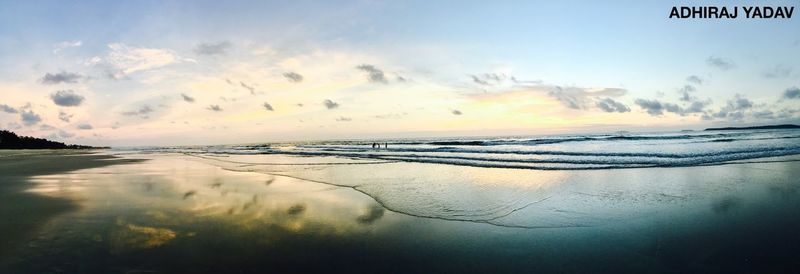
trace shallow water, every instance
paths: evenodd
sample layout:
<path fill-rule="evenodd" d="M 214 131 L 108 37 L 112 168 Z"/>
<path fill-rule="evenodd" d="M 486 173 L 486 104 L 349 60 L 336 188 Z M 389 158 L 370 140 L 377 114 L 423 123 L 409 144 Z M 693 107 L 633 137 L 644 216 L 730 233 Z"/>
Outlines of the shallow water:
<path fill-rule="evenodd" d="M 736 272 L 797 270 L 800 220 L 799 162 L 794 158 L 769 158 L 771 162 L 694 167 L 585 170 L 521 170 L 343 158 L 276 155 L 165 154 L 149 153 L 122 156 L 148 161 L 32 177 L 31 193 L 74 200 L 79 208 L 49 219 L 28 243 L 0 261 L 0 273 L 155 273 L 375 272 Z"/>

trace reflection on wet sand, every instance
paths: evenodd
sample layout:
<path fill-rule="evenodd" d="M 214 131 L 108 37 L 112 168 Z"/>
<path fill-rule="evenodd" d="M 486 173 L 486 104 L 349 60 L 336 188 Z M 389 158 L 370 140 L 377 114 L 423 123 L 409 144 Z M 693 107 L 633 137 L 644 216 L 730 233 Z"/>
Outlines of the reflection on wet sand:
<path fill-rule="evenodd" d="M 370 224 L 376 221 L 382 217 L 383 217 L 385 209 L 384 210 L 383 206 L 378 205 L 375 205 L 368 207 L 365 214 L 361 215 L 358 216 L 356 220 L 360 223 L 365 224 Z"/>
<path fill-rule="evenodd" d="M 29 189 L 28 181 L 30 177 L 38 175 L 64 173 L 87 168 L 93 168 L 117 164 L 134 163 L 139 160 L 125 159 L 119 159 L 106 155 L 99 155 L 84 151 L 72 151 L 68 152 L 58 151 L 40 150 L 38 151 L 0 151 L 0 220 L 0 258 L 5 257 L 13 249 L 22 244 L 44 224 L 48 222 L 51 218 L 70 211 L 78 209 L 76 197 L 70 196 L 57 195 L 56 193 L 78 189 L 87 182 L 76 181 L 77 178 L 66 178 L 70 183 L 62 183 L 63 179 L 57 179 L 44 182 L 35 190 Z"/>
<path fill-rule="evenodd" d="M 780 270 L 790 268 L 799 225 L 797 198 L 796 163 L 769 163 L 770 171 L 748 171 L 733 165 L 697 168 L 589 171 L 585 172 L 527 172 L 419 164 L 385 163 L 364 173 L 364 167 L 352 164 L 327 166 L 273 165 L 263 167 L 240 163 L 218 166 L 192 156 L 151 154 L 125 156 L 149 160 L 125 165 L 100 166 L 71 173 L 59 173 L 24 177 L 35 185 L 25 193 L 70 199 L 76 209 L 49 216 L 31 240 L 0 259 L 0 273 L 114 273 L 137 272 L 190 273 L 338 272 L 528 272 L 715 272 L 753 270 Z M 314 163 L 321 158 L 297 158 L 299 163 Z M 735 245 L 745 245 L 749 251 L 736 250 Z M 707 176 L 700 178 L 691 175 L 701 171 Z M 724 178 L 740 178 L 734 184 Z"/>

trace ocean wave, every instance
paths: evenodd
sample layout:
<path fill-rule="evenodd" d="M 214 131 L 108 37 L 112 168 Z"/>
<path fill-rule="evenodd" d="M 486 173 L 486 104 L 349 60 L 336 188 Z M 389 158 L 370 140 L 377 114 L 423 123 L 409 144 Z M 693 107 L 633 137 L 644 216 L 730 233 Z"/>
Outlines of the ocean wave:
<path fill-rule="evenodd" d="M 537 137 L 519 137 L 423 140 L 339 141 L 269 144 L 251 144 L 199 147 L 179 147 L 159 148 L 164 151 L 198 154 L 223 155 L 244 155 L 277 154 L 311 157 L 337 157 L 365 159 L 487 167 L 538 169 L 576 169 L 662 167 L 721 164 L 732 161 L 800 154 L 800 144 L 792 140 L 800 137 L 800 132 L 793 130 L 773 131 L 709 133 L 688 133 L 604 135 L 580 135 Z M 389 148 L 374 149 L 369 145 L 375 143 L 389 143 Z M 568 145 L 548 145 L 573 142 Z"/>

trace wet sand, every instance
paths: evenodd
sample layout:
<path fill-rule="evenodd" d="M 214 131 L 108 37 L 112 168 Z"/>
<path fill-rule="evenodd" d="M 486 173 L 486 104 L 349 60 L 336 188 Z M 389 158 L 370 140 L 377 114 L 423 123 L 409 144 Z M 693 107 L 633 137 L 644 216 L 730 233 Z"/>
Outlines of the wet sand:
<path fill-rule="evenodd" d="M 67 198 L 37 195 L 25 191 L 32 187 L 29 181 L 30 177 L 51 174 L 55 174 L 96 167 L 134 162 L 130 160 L 119 159 L 108 155 L 95 154 L 91 151 L 25 150 L 6 150 L 0 152 L 0 216 L 3 220 L 0 224 L 0 257 L 6 256 L 10 250 L 28 241 L 31 234 L 51 218 L 65 212 L 77 209 L 78 205 Z"/>
<path fill-rule="evenodd" d="M 3 184 L 0 203 L 4 244 L 0 264 L 1 273 L 233 273 L 296 272 L 536 272 L 580 273 L 605 272 L 669 273 L 682 272 L 795 272 L 799 269 L 800 219 L 800 163 L 791 158 L 763 159 L 759 162 L 703 167 L 568 171 L 544 171 L 482 168 L 322 157 L 299 157 L 272 155 L 216 157 L 207 155 L 158 154 L 94 155 L 62 155 L 55 153 L 16 156 L 4 151 L 0 163 Z"/>

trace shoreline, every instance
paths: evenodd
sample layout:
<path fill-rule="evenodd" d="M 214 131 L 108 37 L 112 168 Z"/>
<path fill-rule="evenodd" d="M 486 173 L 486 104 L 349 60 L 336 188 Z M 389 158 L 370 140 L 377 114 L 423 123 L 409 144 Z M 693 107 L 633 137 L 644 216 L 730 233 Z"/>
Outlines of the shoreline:
<path fill-rule="evenodd" d="M 17 243 L 0 265 L 11 273 L 68 272 L 112 272 L 128 270 L 201 273 L 239 270 L 247 273 L 271 270 L 321 272 L 329 271 L 374 272 L 389 266 L 411 272 L 434 269 L 442 272 L 535 269 L 546 272 L 570 269 L 580 272 L 602 269 L 620 272 L 725 272 L 729 270 L 778 270 L 793 266 L 794 231 L 800 227 L 796 198 L 800 186 L 792 180 L 800 169 L 797 159 L 709 166 L 602 170 L 526 170 L 399 162 L 378 162 L 359 159 L 265 155 L 196 156 L 172 153 L 62 155 L 51 151 L 49 155 L 0 157 L 0 171 L 12 169 L 26 181 L 26 206 L 54 198 L 76 206 L 54 212 L 38 211 L 39 218 L 31 219 L 35 226 L 16 232 Z M 21 157 L 38 168 L 10 168 L 8 162 Z M 370 259 L 357 265 L 346 263 L 355 256 Z M 62 164 L 66 166 L 48 172 L 41 167 Z M 721 262 L 714 258 L 737 258 Z"/>

